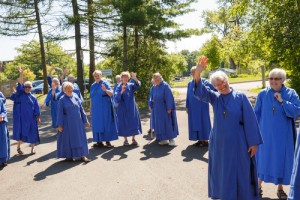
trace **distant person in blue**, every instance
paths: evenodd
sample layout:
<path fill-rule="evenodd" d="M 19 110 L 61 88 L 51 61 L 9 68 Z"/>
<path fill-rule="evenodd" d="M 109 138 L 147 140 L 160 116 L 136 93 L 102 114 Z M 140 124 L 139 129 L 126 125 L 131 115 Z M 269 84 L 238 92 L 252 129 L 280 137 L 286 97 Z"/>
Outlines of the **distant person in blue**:
<path fill-rule="evenodd" d="M 194 96 L 194 91 L 193 91 L 195 83 L 194 77 L 195 77 L 196 66 L 195 66 L 191 68 L 191 74 L 193 78 L 188 84 L 187 90 L 186 105 L 186 112 L 188 116 L 189 140 L 194 141 L 198 141 L 192 146 L 208 146 L 208 142 L 209 136 L 211 129 L 211 124 L 209 112 L 209 104 L 201 101 Z M 212 84 L 210 84 L 207 80 L 203 79 L 202 80 L 202 81 L 206 86 L 212 88 L 210 89 L 214 90 L 214 88 Z"/>
<path fill-rule="evenodd" d="M 141 85 L 140 81 L 136 78 L 136 73 L 122 72 L 121 75 L 122 83 L 118 85 L 115 91 L 114 97 L 115 105 L 117 108 L 117 118 L 118 130 L 119 136 L 124 136 L 124 146 L 128 146 L 129 144 L 127 137 L 132 136 L 132 145 L 138 145 L 137 141 L 135 140 L 135 136 L 142 133 L 141 123 L 138 108 L 135 101 L 134 92 L 139 89 L 140 85 Z M 128 82 L 131 76 L 135 83 Z"/>
<path fill-rule="evenodd" d="M 7 128 L 7 121 L 8 123 L 7 116 L 7 111 L 5 106 L 5 102 L 6 100 L 4 96 L 0 96 L 0 163 L 3 167 L 7 166 L 8 163 L 7 163 L 10 157 L 10 147 L 9 134 Z M 0 94 L 2 95 L 1 91 Z"/>
<path fill-rule="evenodd" d="M 78 97 L 73 92 L 73 84 L 69 82 L 65 82 L 63 86 L 63 91 L 66 93 L 60 99 L 58 104 L 57 119 L 57 128 L 58 132 L 57 141 L 57 158 L 66 158 L 66 161 L 72 161 L 77 158 L 79 158 L 84 162 L 90 162 L 91 160 L 86 157 L 89 153 L 86 133 L 85 126 L 90 126 L 87 117 Z"/>
<path fill-rule="evenodd" d="M 13 112 L 14 112 L 13 117 L 17 117 L 13 122 L 13 139 L 18 141 L 17 146 L 17 151 L 20 155 L 24 154 L 20 147 L 22 142 L 31 143 L 31 154 L 35 154 L 35 144 L 39 142 L 39 137 L 38 124 L 40 124 L 40 109 L 36 97 L 30 93 L 32 86 L 31 81 L 26 81 L 23 85 L 23 70 L 20 66 L 18 69 L 20 74 L 18 81 L 18 85 L 17 88 L 16 93 L 11 96 L 11 98 L 14 102 L 15 106 Z"/>
<path fill-rule="evenodd" d="M 113 95 L 113 91 L 111 89 L 109 84 L 105 81 L 101 80 L 102 76 L 102 72 L 100 70 L 96 70 L 93 74 L 95 81 L 91 86 L 90 93 L 90 100 L 91 98 L 90 107 L 90 112 L 92 117 L 92 121 L 93 141 L 96 142 L 93 147 L 104 147 L 103 141 L 105 141 L 107 147 L 112 147 L 110 141 L 116 140 L 118 139 L 117 126 L 114 113 L 111 96 Z"/>
<path fill-rule="evenodd" d="M 300 198 L 300 128 L 299 126 L 299 131 L 298 133 L 296 145 L 295 152 L 293 169 L 291 179 L 289 196 L 288 197 L 289 200 L 299 200 Z"/>
<path fill-rule="evenodd" d="M 266 182 L 273 183 L 278 186 L 277 189 L 277 196 L 281 199 L 287 199 L 287 195 L 283 190 L 283 185 L 289 185 L 292 172 L 294 153 L 294 143 L 296 138 L 295 123 L 296 118 L 300 113 L 300 103 L 299 98 L 295 90 L 287 87 L 283 84 L 286 79 L 286 71 L 276 68 L 269 72 L 269 80 L 270 86 L 260 92 L 258 95 L 255 106 L 255 111 L 260 127 L 264 143 L 259 149 L 257 155 L 258 173 L 260 192 L 262 195 L 262 182 Z"/>
<path fill-rule="evenodd" d="M 72 74 L 68 75 L 67 80 L 67 81 L 72 83 L 74 87 L 74 88 L 73 92 L 77 94 L 77 95 L 81 100 L 82 104 L 84 101 L 84 100 L 81 94 L 80 89 L 77 83 L 75 83 L 75 78 Z"/>
<path fill-rule="evenodd" d="M 52 126 L 52 128 L 56 128 L 57 111 L 58 99 L 57 97 L 61 91 L 60 84 L 59 80 L 57 78 L 53 78 L 52 82 L 52 86 L 48 93 L 46 97 L 43 105 L 42 106 L 43 110 L 44 108 L 45 110 L 46 106 L 50 106 L 51 108 Z"/>
<path fill-rule="evenodd" d="M 58 78 L 56 79 L 60 78 L 60 86 L 64 81 L 66 71 L 64 71 L 60 68 L 59 67 L 51 66 L 47 76 L 47 80 L 48 84 L 51 88 L 52 84 L 53 77 L 54 78 Z M 59 75 L 51 75 L 53 70 L 58 70 L 60 73 L 60 77 L 57 76 Z"/>
<path fill-rule="evenodd" d="M 153 113 L 153 122 L 156 138 L 159 142 L 160 145 L 165 145 L 169 144 L 171 146 L 176 146 L 174 138 L 176 138 L 179 133 L 178 128 L 176 112 L 176 107 L 174 98 L 170 87 L 163 79 L 160 73 L 154 73 L 153 78 L 155 85 L 152 90 L 152 98 L 151 96 L 152 105 L 151 109 L 153 110 L 152 115 Z"/>
<path fill-rule="evenodd" d="M 4 93 L 0 92 L 0 101 L 3 101 L 5 105 L 6 101 L 6 97 L 2 94 Z"/>
<path fill-rule="evenodd" d="M 153 120 L 154 115 L 152 107 L 153 107 L 152 97 L 153 93 L 153 89 L 155 85 L 155 84 L 153 77 L 151 81 L 152 85 L 152 87 L 151 85 L 148 101 L 148 106 L 151 113 L 150 116 L 150 127 L 148 131 L 148 134 L 150 134 L 150 139 L 154 139 L 154 118 Z"/>
<path fill-rule="evenodd" d="M 115 84 L 113 90 L 114 94 L 117 87 L 121 82 L 122 84 L 121 76 L 120 75 L 116 75 L 115 78 L 116 83 Z"/>
<path fill-rule="evenodd" d="M 230 87 L 227 75 L 223 71 L 218 71 L 211 75 L 210 79 L 217 92 L 207 87 L 200 76 L 201 72 L 206 68 L 208 59 L 203 57 L 198 60 L 197 68 L 195 72 L 195 79 L 194 94 L 199 100 L 212 104 L 214 115 L 214 121 L 209 140 L 208 187 L 209 197 L 213 199 L 232 200 L 259 200 L 256 165 L 255 155 L 259 144 L 261 144 L 262 140 L 257 120 L 253 109 L 246 95 L 240 92 L 235 90 Z"/>

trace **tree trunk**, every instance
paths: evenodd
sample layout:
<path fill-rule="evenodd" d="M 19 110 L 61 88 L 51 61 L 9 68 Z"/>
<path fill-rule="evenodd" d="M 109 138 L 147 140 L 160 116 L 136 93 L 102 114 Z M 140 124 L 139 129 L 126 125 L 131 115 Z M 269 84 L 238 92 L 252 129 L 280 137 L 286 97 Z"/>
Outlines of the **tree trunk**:
<path fill-rule="evenodd" d="M 230 68 L 232 69 L 236 69 L 236 65 L 233 58 L 231 57 L 229 58 L 230 64 Z"/>
<path fill-rule="evenodd" d="M 77 69 L 77 75 L 78 85 L 80 89 L 82 96 L 84 96 L 84 92 L 83 75 L 84 77 L 83 68 L 83 54 L 81 46 L 81 37 L 80 24 L 80 20 L 79 11 L 77 0 L 72 0 L 73 14 L 74 19 L 75 17 L 75 39 L 76 51 Z"/>
<path fill-rule="evenodd" d="M 127 55 L 128 48 L 127 43 L 127 28 L 124 24 L 123 29 L 123 46 L 124 44 L 123 51 L 123 57 L 124 55 L 123 62 L 123 71 L 128 71 Z"/>
<path fill-rule="evenodd" d="M 44 83 L 47 83 L 47 75 L 46 60 L 44 44 L 42 28 L 40 19 L 40 15 L 38 5 L 38 0 L 34 0 L 34 4 L 36 17 L 38 32 L 40 45 L 40 49 L 42 65 L 43 75 L 43 79 Z M 48 84 L 44 84 L 43 89 L 44 94 L 47 94 L 48 92 Z"/>
<path fill-rule="evenodd" d="M 135 72 L 136 72 L 137 68 L 138 56 L 139 40 L 138 33 L 138 29 L 136 26 L 134 30 L 135 31 L 134 34 L 135 38 L 134 43 L 134 65 L 132 70 Z"/>
<path fill-rule="evenodd" d="M 94 30 L 94 15 L 93 0 L 88 0 L 88 13 L 89 33 L 89 37 L 90 59 L 89 77 L 89 85 L 92 85 L 94 79 L 93 77 L 93 73 L 95 70 L 95 54 L 94 49 L 95 51 Z M 90 87 L 89 90 L 90 92 Z"/>

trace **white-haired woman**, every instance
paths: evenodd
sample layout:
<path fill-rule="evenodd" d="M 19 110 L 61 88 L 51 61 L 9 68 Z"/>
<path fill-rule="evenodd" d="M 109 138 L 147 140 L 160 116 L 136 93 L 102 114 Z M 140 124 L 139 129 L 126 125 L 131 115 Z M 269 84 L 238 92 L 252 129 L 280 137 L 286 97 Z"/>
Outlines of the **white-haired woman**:
<path fill-rule="evenodd" d="M 20 67 L 18 68 L 20 75 L 18 81 L 17 91 L 11 98 L 16 106 L 13 111 L 14 112 L 13 116 L 17 118 L 13 120 L 13 139 L 18 141 L 17 146 L 17 151 L 20 155 L 24 154 L 20 147 L 22 142 L 31 143 L 31 153 L 34 154 L 35 152 L 35 144 L 39 142 L 39 138 L 38 125 L 40 122 L 40 110 L 37 99 L 30 92 L 32 87 L 32 83 L 30 81 L 26 81 L 23 85 L 23 69 Z"/>
<path fill-rule="evenodd" d="M 140 81 L 136 78 L 136 73 L 122 72 L 121 75 L 122 80 L 122 84 L 119 84 L 116 89 L 114 94 L 114 98 L 115 104 L 117 108 L 117 118 L 118 130 L 119 136 L 124 136 L 124 146 L 128 146 L 129 144 L 127 137 L 132 136 L 132 145 L 138 145 L 137 141 L 135 140 L 135 136 L 142 133 L 141 123 L 138 108 L 135 101 L 134 92 L 139 89 L 140 85 L 141 85 Z M 131 76 L 135 83 L 128 82 Z"/>
<path fill-rule="evenodd" d="M 287 87 L 283 84 L 286 78 L 286 71 L 276 68 L 269 72 L 269 80 L 270 86 L 260 92 L 258 95 L 255 106 L 255 111 L 260 127 L 264 143 L 259 149 L 257 155 L 258 173 L 260 192 L 262 194 L 261 185 L 262 187 L 262 182 L 269 182 L 278 185 L 277 190 L 277 195 L 279 199 L 287 199 L 287 195 L 283 190 L 283 185 L 289 185 L 292 172 L 294 152 L 294 144 L 296 139 L 295 122 L 296 118 L 300 113 L 300 103 L 298 95 L 295 90 Z"/>
<path fill-rule="evenodd" d="M 198 62 L 195 74 L 195 80 L 194 93 L 196 97 L 205 102 L 211 103 L 214 114 L 214 121 L 212 130 L 210 136 L 208 173 L 209 197 L 216 199 L 245 200 L 259 200 L 255 156 L 258 146 L 262 141 L 256 117 L 252 107 L 246 95 L 231 88 L 226 73 L 219 71 L 214 73 L 211 77 L 211 82 L 214 86 L 217 92 L 205 86 L 199 74 L 206 68 L 208 59 L 203 56 Z"/>
<path fill-rule="evenodd" d="M 93 74 L 95 81 L 91 86 L 90 93 L 91 102 L 90 103 L 90 109 L 92 117 L 93 142 L 96 142 L 93 147 L 104 147 L 103 142 L 106 142 L 106 147 L 112 147 L 110 141 L 117 140 L 118 138 L 117 128 L 111 97 L 113 95 L 113 91 L 111 90 L 110 86 L 107 82 L 102 80 L 102 72 L 99 70 L 95 70 Z"/>
<path fill-rule="evenodd" d="M 6 100 L 4 96 L 0 96 L 0 163 L 3 167 L 7 166 L 7 161 L 9 160 L 10 156 L 10 145 L 9 134 L 7 128 L 7 121 L 8 123 L 7 116 L 7 111 L 5 106 L 5 102 Z M 1 91 L 0 94 L 2 94 Z"/>
<path fill-rule="evenodd" d="M 169 144 L 171 146 L 176 146 L 174 139 L 179 134 L 178 131 L 175 100 L 170 87 L 163 79 L 160 73 L 154 73 L 153 78 L 155 85 L 152 89 L 152 94 L 150 98 L 152 102 L 151 106 L 153 117 L 152 116 L 153 124 L 153 128 L 155 132 L 156 138 L 159 142 L 160 145 L 165 145 Z"/>
<path fill-rule="evenodd" d="M 60 84 L 58 78 L 53 78 L 52 81 L 51 89 L 49 91 L 44 101 L 44 103 L 42 106 L 43 110 L 44 108 L 45 110 L 46 106 L 51 106 L 51 112 L 52 124 L 52 128 L 56 128 L 57 113 L 57 109 L 58 101 L 60 99 L 57 98 L 61 91 Z"/>
<path fill-rule="evenodd" d="M 78 96 L 73 93 L 73 84 L 69 82 L 65 82 L 63 86 L 63 90 L 65 94 L 60 99 L 58 104 L 57 119 L 57 128 L 58 132 L 57 143 L 57 158 L 66 158 L 66 161 L 72 161 L 76 158 L 80 158 L 84 162 L 88 162 L 90 161 L 86 156 L 89 154 L 86 134 L 85 127 L 90 125 L 87 119 L 87 117 Z"/>

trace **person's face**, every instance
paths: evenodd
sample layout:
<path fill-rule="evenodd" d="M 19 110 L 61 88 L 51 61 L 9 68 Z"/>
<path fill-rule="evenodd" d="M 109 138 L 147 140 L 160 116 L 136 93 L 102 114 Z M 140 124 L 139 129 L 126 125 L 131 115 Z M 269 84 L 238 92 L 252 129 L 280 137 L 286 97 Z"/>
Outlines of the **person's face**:
<path fill-rule="evenodd" d="M 282 78 L 281 78 L 277 76 L 271 75 L 273 76 L 269 76 L 269 80 L 270 86 L 273 90 L 278 91 L 282 88 L 283 81 Z"/>
<path fill-rule="evenodd" d="M 120 77 L 122 78 L 122 82 L 126 84 L 128 82 L 129 78 L 129 77 L 125 75 L 125 76 Z"/>
<path fill-rule="evenodd" d="M 153 78 L 155 85 L 159 85 L 161 81 L 160 77 L 158 76 L 154 76 Z"/>
<path fill-rule="evenodd" d="M 195 70 L 193 70 L 191 71 L 191 75 L 194 79 L 195 77 L 194 78 L 195 75 Z"/>
<path fill-rule="evenodd" d="M 121 82 L 121 77 L 117 77 L 119 78 L 116 78 L 116 82 L 119 83 Z"/>
<path fill-rule="evenodd" d="M 68 82 L 74 83 L 74 77 L 68 77 Z"/>
<path fill-rule="evenodd" d="M 228 94 L 230 90 L 228 82 L 225 80 L 215 80 L 214 82 L 214 86 L 217 90 L 219 92 L 222 94 Z"/>
<path fill-rule="evenodd" d="M 25 87 L 24 85 L 24 92 L 26 93 L 30 93 L 32 87 L 30 85 L 26 85 Z"/>
<path fill-rule="evenodd" d="M 100 74 L 94 74 L 94 78 L 97 83 L 99 83 L 101 81 L 102 75 Z"/>
<path fill-rule="evenodd" d="M 60 83 L 58 82 L 60 81 L 53 81 L 52 84 L 57 87 L 58 87 Z"/>
<path fill-rule="evenodd" d="M 66 87 L 64 91 L 66 95 L 70 97 L 71 96 L 72 96 L 73 89 L 71 89 L 73 88 L 69 86 L 67 87 Z"/>

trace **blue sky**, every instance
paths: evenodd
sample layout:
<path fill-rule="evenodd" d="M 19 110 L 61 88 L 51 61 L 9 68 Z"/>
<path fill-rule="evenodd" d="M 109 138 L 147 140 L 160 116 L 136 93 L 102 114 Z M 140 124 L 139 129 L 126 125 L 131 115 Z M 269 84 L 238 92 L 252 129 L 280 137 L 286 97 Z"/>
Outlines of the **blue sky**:
<path fill-rule="evenodd" d="M 203 27 L 203 22 L 201 18 L 201 14 L 203 10 L 212 10 L 217 9 L 216 0 L 198 0 L 198 2 L 193 4 L 192 7 L 197 10 L 187 15 L 181 16 L 175 20 L 182 25 L 182 28 L 199 28 L 199 29 Z M 6 37 L 0 36 L 0 61 L 9 60 L 13 60 L 16 55 L 17 57 L 17 52 L 14 48 L 20 47 L 22 43 L 26 43 L 34 39 L 38 40 L 36 35 L 32 35 L 24 37 Z M 193 36 L 190 38 L 183 39 L 179 41 L 175 42 L 167 42 L 168 52 L 172 53 L 182 51 L 180 50 L 187 49 L 191 51 L 198 50 L 202 46 L 204 42 L 208 40 L 211 36 L 211 34 L 207 34 L 200 36 Z M 74 40 L 69 40 L 71 41 L 66 41 L 61 43 L 64 50 L 75 50 L 75 44 Z M 84 62 L 87 63 L 89 62 L 88 53 L 84 57 Z M 89 44 L 83 40 L 82 45 L 84 46 Z"/>

